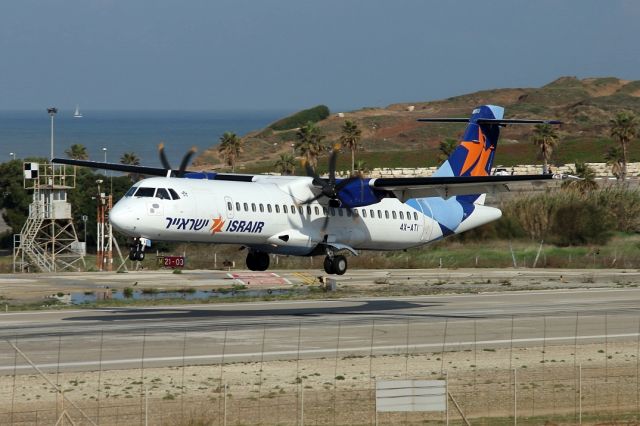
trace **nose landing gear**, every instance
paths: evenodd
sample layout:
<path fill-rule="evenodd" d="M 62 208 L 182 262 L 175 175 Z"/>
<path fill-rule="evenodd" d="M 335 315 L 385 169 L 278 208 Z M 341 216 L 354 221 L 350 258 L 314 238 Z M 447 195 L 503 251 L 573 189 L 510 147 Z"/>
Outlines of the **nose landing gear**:
<path fill-rule="evenodd" d="M 133 261 L 140 261 L 144 260 L 145 256 L 146 239 L 140 238 L 134 238 L 133 243 L 130 247 L 129 255 L 129 259 Z"/>

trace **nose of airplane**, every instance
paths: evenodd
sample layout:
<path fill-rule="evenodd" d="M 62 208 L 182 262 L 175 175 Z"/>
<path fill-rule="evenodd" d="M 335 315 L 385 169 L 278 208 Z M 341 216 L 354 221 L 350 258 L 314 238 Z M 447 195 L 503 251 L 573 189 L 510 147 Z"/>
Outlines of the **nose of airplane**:
<path fill-rule="evenodd" d="M 114 229 L 120 232 L 127 234 L 135 230 L 135 226 L 136 218 L 134 214 L 133 210 L 130 206 L 126 206 L 123 202 L 118 202 L 111 210 L 109 214 L 109 220 Z"/>

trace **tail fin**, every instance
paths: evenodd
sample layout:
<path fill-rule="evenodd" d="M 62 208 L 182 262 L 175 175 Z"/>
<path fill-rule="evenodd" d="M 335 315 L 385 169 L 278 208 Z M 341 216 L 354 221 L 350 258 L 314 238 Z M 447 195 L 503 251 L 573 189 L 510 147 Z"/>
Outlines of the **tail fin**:
<path fill-rule="evenodd" d="M 417 120 L 427 122 L 468 123 L 462 140 L 450 156 L 437 170 L 433 176 L 438 177 L 479 176 L 486 176 L 490 175 L 500 132 L 500 127 L 513 124 L 561 124 L 561 121 L 551 120 L 525 119 L 504 119 L 504 107 L 492 105 L 483 105 L 474 109 L 470 118 L 430 118 Z M 483 204 L 485 198 L 484 194 L 455 197 L 460 201 L 468 203 Z"/>
<path fill-rule="evenodd" d="M 461 176 L 487 176 L 491 173 L 491 169 L 500 132 L 500 122 L 503 118 L 504 108 L 491 105 L 483 105 L 473 110 L 472 116 L 468 119 L 453 119 L 464 121 L 469 123 L 460 143 L 446 161 L 439 167 L 434 176 L 448 177 Z"/>

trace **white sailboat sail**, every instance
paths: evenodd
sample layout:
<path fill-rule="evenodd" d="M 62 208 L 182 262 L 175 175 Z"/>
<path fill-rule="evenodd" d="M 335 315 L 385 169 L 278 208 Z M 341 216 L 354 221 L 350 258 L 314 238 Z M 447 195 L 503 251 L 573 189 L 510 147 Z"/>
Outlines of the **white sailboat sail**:
<path fill-rule="evenodd" d="M 78 105 L 76 105 L 76 108 L 74 114 L 74 118 L 82 118 L 83 116 L 80 111 Z"/>

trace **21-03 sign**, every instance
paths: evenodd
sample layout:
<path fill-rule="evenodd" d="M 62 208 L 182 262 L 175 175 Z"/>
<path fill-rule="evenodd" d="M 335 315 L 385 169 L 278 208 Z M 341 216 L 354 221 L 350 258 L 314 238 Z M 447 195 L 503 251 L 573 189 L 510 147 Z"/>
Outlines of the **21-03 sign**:
<path fill-rule="evenodd" d="M 185 264 L 185 257 L 183 256 L 165 256 L 162 260 L 162 266 L 166 268 L 183 268 Z"/>

